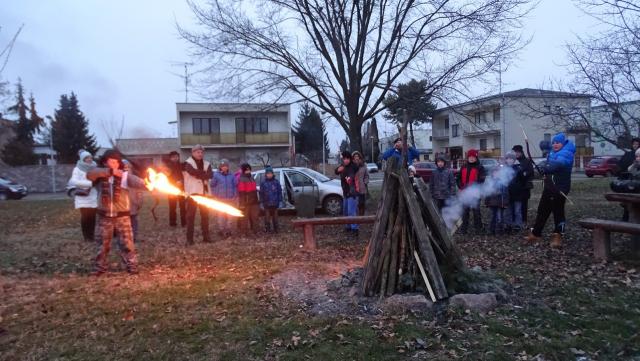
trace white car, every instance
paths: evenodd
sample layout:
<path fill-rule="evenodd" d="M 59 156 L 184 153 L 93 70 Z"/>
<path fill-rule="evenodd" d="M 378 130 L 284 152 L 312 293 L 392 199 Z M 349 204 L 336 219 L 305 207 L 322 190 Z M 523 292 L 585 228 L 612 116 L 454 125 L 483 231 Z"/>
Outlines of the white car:
<path fill-rule="evenodd" d="M 328 214 L 335 216 L 342 214 L 343 201 L 341 184 L 339 179 L 331 179 L 318 172 L 308 168 L 300 167 L 282 167 L 273 169 L 275 178 L 279 181 L 283 191 L 284 209 L 294 209 L 297 196 L 301 194 L 313 194 L 316 198 L 316 207 L 322 209 Z M 259 189 L 260 184 L 264 179 L 264 170 L 260 170 L 252 173 Z"/>
<path fill-rule="evenodd" d="M 379 171 L 377 164 L 373 163 L 367 163 L 366 165 L 369 173 L 375 173 Z"/>

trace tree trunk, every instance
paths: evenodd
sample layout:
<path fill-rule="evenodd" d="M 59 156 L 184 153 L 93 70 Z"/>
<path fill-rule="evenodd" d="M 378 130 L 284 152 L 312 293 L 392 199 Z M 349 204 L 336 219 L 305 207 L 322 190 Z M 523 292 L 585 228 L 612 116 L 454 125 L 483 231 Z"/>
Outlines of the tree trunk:
<path fill-rule="evenodd" d="M 410 142 L 412 147 L 416 148 L 414 135 L 413 126 L 413 122 L 411 121 L 410 120 L 409 124 Z"/>
<path fill-rule="evenodd" d="M 357 151 L 363 153 L 362 142 L 362 136 L 361 132 L 362 122 L 353 120 L 350 126 L 349 138 L 350 144 L 350 152 Z"/>

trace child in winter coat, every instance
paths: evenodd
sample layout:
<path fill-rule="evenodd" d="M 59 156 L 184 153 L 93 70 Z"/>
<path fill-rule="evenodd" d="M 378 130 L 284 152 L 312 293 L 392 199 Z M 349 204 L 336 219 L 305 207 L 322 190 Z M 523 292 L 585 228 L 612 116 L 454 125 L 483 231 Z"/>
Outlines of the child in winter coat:
<path fill-rule="evenodd" d="M 508 186 L 509 196 L 509 204 L 506 223 L 507 223 L 507 230 L 511 232 L 520 232 L 524 227 L 524 220 L 522 212 L 522 203 L 528 198 L 528 179 L 527 172 L 517 160 L 515 152 L 511 151 L 506 154 L 505 159 L 506 165 L 514 170 L 514 176 Z"/>
<path fill-rule="evenodd" d="M 478 156 L 479 152 L 475 149 L 470 149 L 467 153 L 467 161 L 458 174 L 458 187 L 461 191 L 478 183 L 483 183 L 485 176 L 485 170 L 478 160 Z M 470 207 L 465 207 L 463 211 L 463 222 L 459 232 L 462 234 L 466 234 L 469 225 L 470 215 L 470 211 L 472 211 L 474 220 L 474 227 L 478 233 L 483 230 L 483 226 L 481 217 L 480 202 L 478 199 L 478 203 Z"/>
<path fill-rule="evenodd" d="M 499 171 L 502 166 L 498 166 L 493 169 L 491 176 L 494 178 L 497 188 L 495 193 L 485 198 L 485 204 L 491 211 L 491 219 L 489 228 L 489 232 L 492 236 L 503 232 L 505 228 L 504 210 L 508 208 L 509 204 L 509 195 L 508 186 L 502 184 L 497 180 Z"/>
<path fill-rule="evenodd" d="M 68 183 L 68 186 L 75 189 L 74 201 L 76 209 L 79 209 L 81 217 L 81 227 L 84 240 L 88 242 L 94 242 L 94 233 L 96 220 L 97 196 L 97 190 L 92 186 L 92 182 L 86 178 L 86 173 L 95 168 L 96 164 L 93 160 L 93 156 L 85 150 L 79 150 L 79 159 Z"/>
<path fill-rule="evenodd" d="M 358 198 L 355 187 L 355 179 L 357 171 L 357 168 L 352 161 L 352 156 L 350 152 L 344 151 L 342 154 L 342 164 L 335 169 L 335 174 L 340 176 L 342 191 L 343 189 L 343 215 L 348 216 L 356 216 L 357 214 Z M 358 224 L 351 224 L 346 227 L 345 232 L 357 235 L 359 228 Z"/>
<path fill-rule="evenodd" d="M 273 170 L 271 166 L 267 166 L 265 169 L 265 178 L 260 185 L 260 201 L 264 210 L 265 217 L 264 221 L 265 225 L 265 232 L 271 232 L 278 233 L 279 226 L 278 225 L 278 209 L 282 201 L 282 188 L 278 180 L 275 178 Z"/>
<path fill-rule="evenodd" d="M 239 206 L 244 215 L 243 220 L 243 227 L 246 231 L 251 230 L 255 235 L 258 230 L 259 202 L 256 182 L 255 181 L 251 173 L 251 167 L 248 163 L 241 164 L 241 174 L 238 181 L 238 190 Z"/>
<path fill-rule="evenodd" d="M 456 189 L 454 175 L 452 171 L 446 167 L 446 160 L 441 156 L 437 156 L 436 163 L 437 168 L 432 173 L 430 184 L 430 190 L 435 204 L 439 211 L 440 211 L 444 208 L 446 200 L 455 195 Z"/>
<path fill-rule="evenodd" d="M 213 196 L 220 201 L 230 204 L 235 204 L 237 197 L 237 189 L 238 187 L 235 175 L 230 172 L 228 160 L 222 159 L 218 167 L 219 171 L 214 173 L 210 183 Z M 225 214 L 218 214 L 217 218 L 220 237 L 225 238 L 231 236 L 234 219 L 230 216 Z"/>
<path fill-rule="evenodd" d="M 366 198 L 368 191 L 369 177 L 369 173 L 362 154 L 358 151 L 354 151 L 352 154 L 352 162 L 356 169 L 354 180 L 354 189 L 357 196 L 357 213 L 359 216 L 363 216 L 365 212 L 366 206 Z"/>

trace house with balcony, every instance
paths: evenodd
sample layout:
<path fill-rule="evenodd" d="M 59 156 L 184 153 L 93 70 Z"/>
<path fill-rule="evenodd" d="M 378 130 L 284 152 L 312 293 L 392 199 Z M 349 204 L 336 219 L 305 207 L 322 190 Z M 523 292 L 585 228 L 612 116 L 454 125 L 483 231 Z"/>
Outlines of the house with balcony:
<path fill-rule="evenodd" d="M 539 147 L 540 140 L 550 141 L 553 135 L 560 131 L 566 132 L 568 137 L 577 145 L 577 155 L 593 155 L 589 131 L 581 129 L 567 129 L 558 114 L 574 113 L 579 112 L 588 116 L 590 112 L 590 96 L 581 94 L 525 88 L 518 90 L 506 92 L 438 109 L 433 117 L 433 148 L 435 154 L 444 154 L 454 162 L 463 158 L 466 151 L 473 148 L 480 150 L 480 157 L 502 157 L 516 144 L 524 144 L 524 131 L 529 138 L 530 148 L 533 157 L 541 157 L 542 153 Z"/>
<path fill-rule="evenodd" d="M 256 166 L 260 166 L 269 159 L 268 163 L 275 166 L 279 166 L 287 163 L 291 157 L 291 116 L 289 104 L 256 104 L 228 103 L 176 103 L 179 147 L 183 158 L 190 156 L 190 149 L 197 144 L 203 145 L 205 149 L 205 159 L 210 160 L 215 166 L 221 158 L 228 159 L 233 166 L 246 162 Z"/>

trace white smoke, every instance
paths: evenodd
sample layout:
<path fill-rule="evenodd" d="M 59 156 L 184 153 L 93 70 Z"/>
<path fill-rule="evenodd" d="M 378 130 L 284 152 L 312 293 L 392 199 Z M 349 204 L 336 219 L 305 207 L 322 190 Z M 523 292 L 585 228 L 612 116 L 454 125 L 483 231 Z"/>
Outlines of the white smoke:
<path fill-rule="evenodd" d="M 508 186 L 511 181 L 515 176 L 515 172 L 513 168 L 508 166 L 499 166 L 498 170 L 488 175 L 483 183 L 476 183 L 458 192 L 457 196 L 452 198 L 447 201 L 447 205 L 442 210 L 442 217 L 447 227 L 451 229 L 456 222 L 461 218 L 465 207 L 473 207 L 477 206 L 480 200 L 485 197 L 493 195 L 499 192 L 499 186 Z"/>

